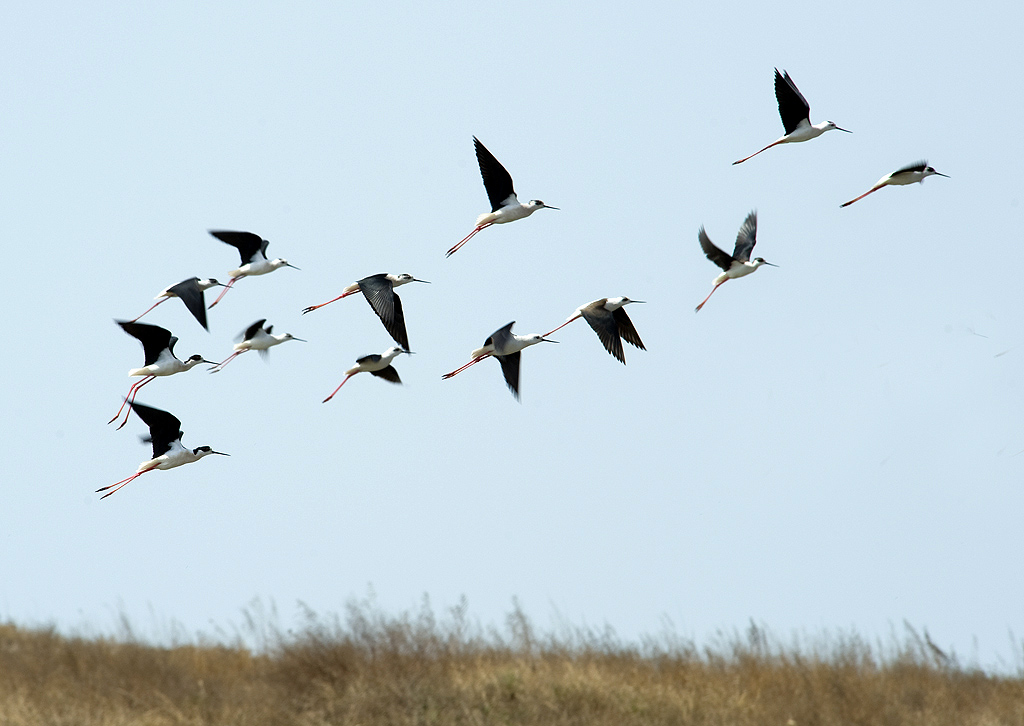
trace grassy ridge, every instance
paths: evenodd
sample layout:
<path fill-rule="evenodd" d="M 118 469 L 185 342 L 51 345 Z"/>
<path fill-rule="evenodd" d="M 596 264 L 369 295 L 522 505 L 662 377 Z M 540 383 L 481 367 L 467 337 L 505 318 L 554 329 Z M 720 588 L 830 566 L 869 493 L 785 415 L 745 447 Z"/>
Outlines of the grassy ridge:
<path fill-rule="evenodd" d="M 231 724 L 235 726 L 282 724 L 545 724 L 602 726 L 640 724 L 815 726 L 820 724 L 992 726 L 996 724 L 1024 724 L 1024 680 L 966 668 L 913 631 L 882 653 L 855 636 L 829 639 L 809 648 L 777 645 L 758 627 L 704 649 L 668 635 L 636 646 L 621 645 L 610 633 L 568 628 L 563 634 L 539 636 L 521 612 L 511 613 L 504 631 L 484 631 L 467 623 L 464 606 L 453 610 L 440 623 L 427 606 L 417 615 L 385 616 L 364 603 L 350 605 L 345 618 L 322 619 L 309 612 L 305 625 L 293 633 L 249 621 L 263 641 L 257 654 L 240 644 L 157 647 L 130 637 L 71 638 L 52 631 L 0 625 L 0 725 Z"/>

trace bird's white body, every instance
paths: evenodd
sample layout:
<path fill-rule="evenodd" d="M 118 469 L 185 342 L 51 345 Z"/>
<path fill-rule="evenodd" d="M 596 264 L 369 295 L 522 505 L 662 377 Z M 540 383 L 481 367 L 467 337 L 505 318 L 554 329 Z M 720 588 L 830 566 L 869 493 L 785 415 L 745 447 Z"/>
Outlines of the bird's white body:
<path fill-rule="evenodd" d="M 766 263 L 763 259 L 759 258 L 752 261 L 746 261 L 742 262 L 736 261 L 730 269 L 719 274 L 714 280 L 714 284 L 718 285 L 730 279 L 735 279 L 749 275 L 756 271 L 762 265 Z"/>
<path fill-rule="evenodd" d="M 250 338 L 248 338 L 234 345 L 233 349 L 238 352 L 243 352 L 249 350 L 257 350 L 264 351 L 274 346 L 281 344 L 290 340 L 297 340 L 291 333 L 273 334 L 268 334 L 265 330 L 260 329 Z"/>
<path fill-rule="evenodd" d="M 215 453 L 207 447 L 201 447 L 195 450 L 186 448 L 178 441 L 171 443 L 171 448 L 167 453 L 138 465 L 137 473 L 142 473 L 154 469 L 167 470 L 198 461 L 209 454 Z"/>
<path fill-rule="evenodd" d="M 278 258 L 273 260 L 269 260 L 261 253 L 257 253 L 252 261 L 233 270 L 228 273 L 232 279 L 236 279 L 247 276 L 255 276 L 267 274 L 285 266 L 292 267 L 284 258 Z"/>
<path fill-rule="evenodd" d="M 131 369 L 128 374 L 130 377 L 149 376 L 168 376 L 187 371 L 202 362 L 208 362 L 197 356 L 193 356 L 185 361 L 178 360 L 169 350 L 165 349 L 155 363 L 139 368 Z"/>
<path fill-rule="evenodd" d="M 369 356 L 359 362 L 353 367 L 345 371 L 346 376 L 350 376 L 360 372 L 370 372 L 379 371 L 389 366 L 394 358 L 405 351 L 401 347 L 393 346 L 376 358 Z"/>
<path fill-rule="evenodd" d="M 542 334 L 530 334 L 522 336 L 510 332 L 508 337 L 502 338 L 497 341 L 475 350 L 470 355 L 474 359 L 491 355 L 495 355 L 500 356 L 513 354 L 535 344 L 546 341 Z"/>
<path fill-rule="evenodd" d="M 250 350 L 257 350 L 264 356 L 268 355 L 267 351 L 272 347 L 291 340 L 307 342 L 294 336 L 290 333 L 274 334 L 270 332 L 274 326 L 264 327 L 265 319 L 260 319 L 244 331 L 242 341 L 233 345 L 234 352 L 227 358 L 210 369 L 211 373 L 220 371 L 232 360 L 238 356 Z"/>
<path fill-rule="evenodd" d="M 513 194 L 507 198 L 500 209 L 479 215 L 476 221 L 476 226 L 481 228 L 486 225 L 507 223 L 528 217 L 539 209 L 547 207 L 543 203 L 536 200 L 531 200 L 525 204 L 518 201 L 517 197 Z"/>
<path fill-rule="evenodd" d="M 626 304 L 640 301 L 633 301 L 626 297 L 616 297 L 612 298 L 599 299 L 585 305 L 578 307 L 574 313 L 567 319 L 567 323 L 573 321 L 582 315 L 584 310 L 593 308 L 595 305 L 599 308 L 609 312 L 613 312 Z"/>
<path fill-rule="evenodd" d="M 796 143 L 811 140 L 821 135 L 827 131 L 839 128 L 833 122 L 829 121 L 821 122 L 817 124 L 810 124 L 809 120 L 801 120 L 797 128 L 792 132 L 782 137 L 774 143 L 776 144 L 787 143 Z"/>

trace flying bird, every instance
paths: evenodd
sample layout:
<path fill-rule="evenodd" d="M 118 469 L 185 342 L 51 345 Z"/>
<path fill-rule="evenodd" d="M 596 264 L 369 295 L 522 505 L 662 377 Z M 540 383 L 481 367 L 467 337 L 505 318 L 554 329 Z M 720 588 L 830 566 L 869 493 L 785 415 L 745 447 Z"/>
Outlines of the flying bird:
<path fill-rule="evenodd" d="M 407 273 L 397 274 L 382 273 L 366 277 L 346 287 L 341 295 L 324 303 L 305 308 L 301 313 L 306 314 L 333 302 L 358 292 L 362 293 L 393 339 L 408 352 L 409 345 L 402 305 L 399 296 L 394 292 L 394 288 L 412 282 L 428 283 L 426 281 L 417 279 Z"/>
<path fill-rule="evenodd" d="M 876 191 L 888 185 L 908 185 L 916 182 L 923 183 L 924 179 L 932 175 L 937 175 L 950 178 L 946 175 L 938 172 L 923 160 L 904 167 L 880 179 L 871 189 L 857 197 L 840 205 L 842 207 L 846 207 Z"/>
<path fill-rule="evenodd" d="M 391 365 L 391 361 L 401 353 L 411 354 L 413 352 L 394 346 L 380 354 L 373 354 L 361 357 L 356 360 L 356 365 L 345 372 L 346 376 L 341 383 L 322 403 L 326 403 L 332 399 L 349 378 L 361 372 L 368 372 L 387 381 L 397 384 L 401 384 L 401 380 L 396 369 Z"/>
<path fill-rule="evenodd" d="M 783 76 L 776 67 L 775 72 L 775 91 L 781 119 L 786 133 L 782 137 L 758 151 L 732 163 L 739 164 L 768 149 L 780 144 L 801 142 L 813 139 L 830 130 L 838 130 L 850 133 L 849 130 L 839 127 L 832 120 L 811 125 L 809 116 L 810 106 L 787 72 Z"/>
<path fill-rule="evenodd" d="M 617 297 L 600 299 L 580 307 L 561 325 L 545 334 L 545 338 L 581 317 L 587 321 L 609 353 L 625 365 L 625 358 L 622 343 L 622 339 L 641 350 L 646 350 L 632 322 L 625 311 L 624 306 L 633 303 L 643 303 L 644 301 L 632 300 L 627 297 Z"/>
<path fill-rule="evenodd" d="M 240 267 L 228 273 L 231 279 L 217 298 L 210 306 L 211 309 L 220 301 L 237 280 L 247 276 L 265 275 L 282 267 L 290 267 L 294 269 L 299 269 L 282 258 L 270 260 L 265 255 L 270 242 L 251 232 L 220 230 L 209 230 L 210 234 L 223 242 L 236 248 L 240 255 L 241 263 Z"/>
<path fill-rule="evenodd" d="M 133 322 L 115 321 L 126 333 L 136 338 L 143 345 L 144 355 L 144 367 L 129 370 L 129 377 L 143 377 L 131 386 L 123 404 L 117 413 L 108 423 L 112 423 L 119 418 L 126 405 L 130 405 L 142 387 L 157 377 L 168 376 L 187 371 L 201 363 L 214 364 L 199 355 L 193 355 L 184 361 L 179 360 L 174 354 L 173 349 L 178 339 L 167 330 L 158 326 Z M 128 414 L 118 428 L 122 428 L 127 422 Z"/>
<path fill-rule="evenodd" d="M 208 327 L 204 291 L 214 286 L 225 286 L 215 279 L 201 279 L 197 277 L 192 277 L 165 289 L 155 297 L 157 302 L 130 322 L 135 322 L 161 304 L 172 298 L 180 298 L 187 308 L 201 325 L 208 331 Z"/>
<path fill-rule="evenodd" d="M 492 207 L 491 212 L 478 215 L 475 229 L 468 235 L 447 251 L 446 256 L 451 256 L 478 232 L 494 224 L 503 224 L 527 217 L 542 208 L 556 209 L 539 200 L 532 200 L 524 204 L 518 201 L 510 174 L 474 135 L 473 139 L 477 158 L 485 188 Z"/>
<path fill-rule="evenodd" d="M 442 376 L 442 379 L 448 379 L 486 358 L 493 356 L 499 361 L 506 384 L 516 399 L 520 399 L 519 388 L 521 350 L 541 342 L 558 343 L 540 334 L 532 334 L 521 336 L 512 333 L 511 329 L 515 322 L 513 321 L 494 332 L 485 341 L 483 346 L 471 352 L 471 361 L 460 368 Z"/>
<path fill-rule="evenodd" d="M 308 342 L 289 333 L 277 334 L 272 334 L 273 325 L 264 327 L 263 326 L 267 319 L 261 319 L 256 321 L 241 334 L 241 341 L 233 346 L 234 352 L 228 358 L 209 369 L 210 373 L 219 372 L 234 358 L 250 350 L 257 350 L 264 358 L 268 353 L 268 349 L 275 346 L 291 340 L 302 342 Z"/>
<path fill-rule="evenodd" d="M 140 464 L 135 474 L 111 485 L 99 488 L 96 492 L 107 492 L 101 499 L 108 497 L 118 490 L 143 474 L 158 469 L 169 469 L 195 462 L 210 454 L 229 456 L 222 452 L 214 451 L 210 446 L 201 446 L 194 449 L 185 448 L 181 442 L 183 434 L 180 422 L 175 416 L 165 411 L 130 401 L 129 405 L 150 429 L 150 436 L 142 438 L 144 442 L 152 442 L 153 448 L 152 458 Z"/>
<path fill-rule="evenodd" d="M 712 291 L 696 308 L 694 312 L 699 312 L 714 292 L 726 281 L 751 274 L 762 265 L 777 266 L 759 257 L 750 262 L 750 255 L 756 243 L 756 232 L 757 220 L 756 211 L 751 211 L 738 232 L 733 254 L 730 255 L 713 244 L 707 235 L 702 225 L 699 231 L 699 240 L 701 247 L 708 259 L 724 270 L 716 277 Z"/>

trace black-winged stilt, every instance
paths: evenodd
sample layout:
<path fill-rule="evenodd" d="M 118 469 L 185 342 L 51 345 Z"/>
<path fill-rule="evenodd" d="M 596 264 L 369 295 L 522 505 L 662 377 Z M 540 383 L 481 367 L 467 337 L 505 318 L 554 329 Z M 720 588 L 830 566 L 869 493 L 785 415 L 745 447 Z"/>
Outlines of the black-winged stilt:
<path fill-rule="evenodd" d="M 173 353 L 173 348 L 178 339 L 165 329 L 154 325 L 123 321 L 115 321 L 125 332 L 139 340 L 144 348 L 144 366 L 129 370 L 129 376 L 143 378 L 132 385 L 119 411 L 107 424 L 117 421 L 126 404 L 133 402 L 140 388 L 158 377 L 167 376 L 187 371 L 200 363 L 214 363 L 205 359 L 200 355 L 193 355 L 184 361 L 179 360 Z M 121 429 L 129 418 L 126 413 L 125 420 L 116 428 Z"/>
<path fill-rule="evenodd" d="M 539 200 L 532 200 L 524 204 L 519 202 L 514 190 L 513 181 L 509 173 L 474 135 L 473 139 L 477 158 L 486 191 L 492 206 L 491 212 L 479 215 L 475 229 L 468 235 L 447 251 L 446 256 L 451 256 L 479 231 L 494 224 L 503 224 L 527 217 L 541 208 L 558 209 L 545 204 Z"/>
<path fill-rule="evenodd" d="M 493 356 L 499 361 L 505 381 L 515 398 L 519 400 L 519 378 L 521 351 L 525 348 L 541 342 L 558 343 L 541 334 L 530 334 L 522 336 L 511 333 L 515 320 L 492 333 L 485 341 L 483 346 L 471 352 L 471 361 L 458 369 L 442 376 L 442 379 L 448 379 L 486 358 Z"/>
<path fill-rule="evenodd" d="M 700 310 L 718 287 L 726 281 L 751 274 L 762 265 L 777 266 L 759 257 L 750 262 L 750 255 L 756 243 L 756 234 L 757 218 L 756 211 L 752 211 L 748 216 L 738 232 L 733 254 L 730 255 L 713 244 L 707 235 L 702 225 L 699 231 L 699 240 L 701 247 L 708 259 L 724 270 L 716 277 L 712 291 L 696 308 L 695 313 Z"/>
<path fill-rule="evenodd" d="M 222 452 L 214 451 L 210 446 L 203 446 L 193 449 L 185 448 L 181 442 L 182 434 L 180 421 L 175 416 L 165 411 L 130 401 L 129 405 L 139 416 L 150 429 L 150 436 L 142 438 L 144 442 L 152 442 L 153 448 L 152 458 L 140 464 L 135 474 L 111 485 L 99 488 L 96 492 L 108 491 L 101 499 L 109 496 L 143 474 L 158 469 L 166 470 L 197 461 L 210 454 L 229 456 Z"/>
<path fill-rule="evenodd" d="M 426 281 L 417 279 L 407 273 L 398 274 L 381 273 L 364 278 L 346 287 L 341 295 L 324 303 L 308 307 L 301 311 L 305 314 L 360 291 L 364 296 L 391 336 L 402 348 L 408 351 L 409 345 L 401 300 L 395 292 L 393 288 L 412 282 L 429 283 Z"/>
<path fill-rule="evenodd" d="M 215 279 L 201 279 L 197 277 L 192 277 L 165 289 L 156 297 L 157 302 L 143 313 L 129 322 L 135 322 L 161 304 L 171 298 L 179 298 L 200 324 L 208 331 L 207 315 L 205 304 L 204 291 L 214 286 L 225 286 Z"/>
<path fill-rule="evenodd" d="M 837 126 L 833 121 L 827 121 L 811 125 L 809 117 L 810 107 L 804 96 L 797 88 L 787 72 L 783 75 L 775 68 L 775 90 L 780 116 L 786 132 L 784 136 L 758 151 L 732 163 L 739 164 L 768 149 L 780 144 L 801 142 L 813 139 L 830 130 L 838 130 L 850 133 L 850 131 Z"/>
<path fill-rule="evenodd" d="M 580 307 L 561 325 L 545 334 L 545 338 L 579 318 L 584 318 L 597 335 L 608 352 L 625 365 L 625 358 L 622 343 L 623 339 L 632 345 L 642 350 L 646 350 L 633 324 L 623 307 L 628 304 L 645 302 L 622 297 L 600 299 Z"/>
<path fill-rule="evenodd" d="M 904 167 L 881 178 L 871 189 L 857 197 L 840 205 L 842 207 L 846 207 L 876 191 L 888 185 L 908 185 L 914 183 L 923 183 L 924 179 L 932 175 L 937 175 L 950 178 L 946 175 L 938 172 L 923 160 Z"/>
<path fill-rule="evenodd" d="M 234 247 L 239 251 L 241 262 L 240 267 L 228 273 L 231 279 L 217 298 L 210 306 L 211 309 L 220 301 L 237 280 L 243 277 L 267 274 L 283 267 L 290 267 L 294 269 L 299 269 L 282 258 L 270 260 L 266 257 L 266 252 L 270 242 L 251 232 L 222 230 L 209 230 L 210 234 L 221 241 Z"/>
<path fill-rule="evenodd" d="M 328 397 L 324 399 L 323 403 L 329 402 L 345 383 L 353 376 L 361 372 L 368 372 L 387 381 L 397 384 L 401 384 L 401 380 L 396 369 L 391 365 L 391 361 L 401 353 L 411 354 L 411 351 L 396 346 L 392 346 L 382 354 L 373 354 L 361 357 L 356 360 L 356 365 L 345 371 L 346 376 L 341 383 Z"/>
<path fill-rule="evenodd" d="M 291 340 L 302 342 L 308 342 L 289 333 L 277 334 L 272 334 L 273 325 L 264 327 L 263 326 L 267 319 L 261 319 L 256 321 L 241 334 L 241 341 L 233 346 L 234 351 L 228 358 L 209 369 L 211 373 L 220 371 L 234 358 L 250 350 L 258 350 L 262 356 L 267 356 L 269 348 Z"/>

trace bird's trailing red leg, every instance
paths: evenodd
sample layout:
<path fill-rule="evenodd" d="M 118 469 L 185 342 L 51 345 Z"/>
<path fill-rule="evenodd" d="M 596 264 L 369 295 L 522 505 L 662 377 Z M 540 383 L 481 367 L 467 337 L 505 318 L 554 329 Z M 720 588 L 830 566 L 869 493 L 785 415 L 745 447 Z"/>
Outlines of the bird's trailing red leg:
<path fill-rule="evenodd" d="M 451 378 L 471 366 L 492 355 L 489 353 L 475 358 L 468 363 L 454 371 L 443 375 L 442 378 L 443 380 Z"/>
<path fill-rule="evenodd" d="M 168 297 L 164 297 L 160 299 L 144 312 L 129 322 L 135 322 L 161 304 L 169 299 Z"/>
<path fill-rule="evenodd" d="M 447 258 L 457 251 L 476 234 L 480 231 L 492 225 L 493 221 L 488 223 L 478 226 L 468 235 L 447 251 L 446 256 Z"/>
<path fill-rule="evenodd" d="M 701 309 L 721 284 L 724 284 L 724 280 L 723 282 L 717 283 L 707 297 L 699 304 L 695 307 L 695 312 L 699 312 Z"/>
<path fill-rule="evenodd" d="M 354 294 L 360 290 L 354 290 L 356 291 L 346 292 L 324 303 L 308 307 L 302 310 L 302 314 L 308 313 L 348 296 Z"/>
<path fill-rule="evenodd" d="M 328 397 L 323 400 L 323 403 L 326 403 L 331 400 L 334 396 L 347 381 L 350 378 L 356 374 L 353 373 L 346 376 L 346 377 L 342 382 Z"/>
<path fill-rule="evenodd" d="M 211 303 L 208 309 L 212 309 L 226 294 L 233 285 L 240 277 L 233 277 L 220 293 L 220 294 L 213 303 Z"/>

